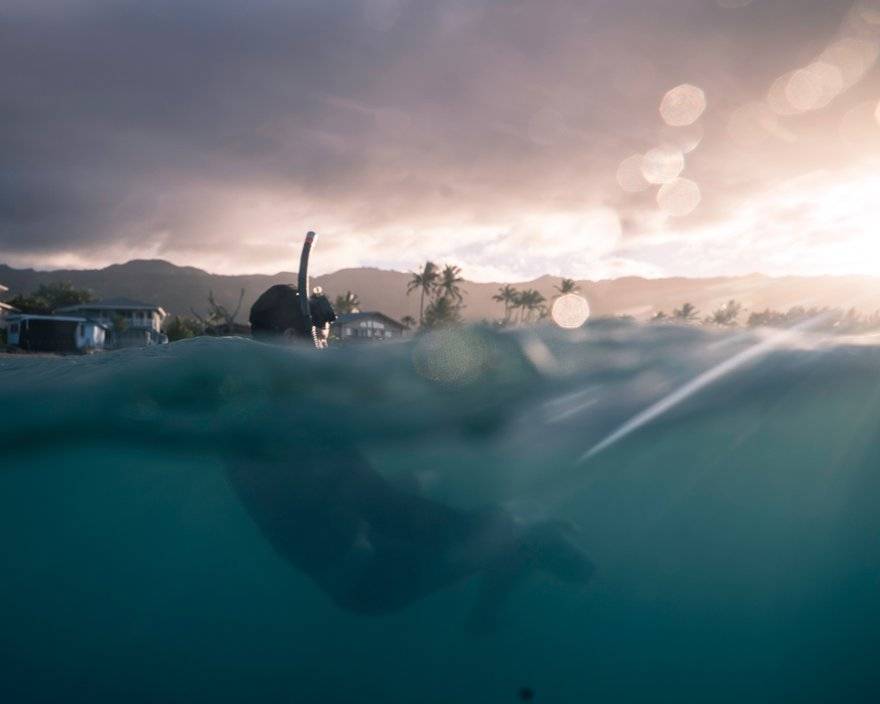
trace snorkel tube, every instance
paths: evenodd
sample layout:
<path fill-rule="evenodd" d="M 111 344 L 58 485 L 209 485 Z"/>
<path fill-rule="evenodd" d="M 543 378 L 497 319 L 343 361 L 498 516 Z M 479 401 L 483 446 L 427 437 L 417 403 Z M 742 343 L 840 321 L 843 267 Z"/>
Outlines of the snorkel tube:
<path fill-rule="evenodd" d="M 308 331 L 317 348 L 318 345 L 314 325 L 311 314 L 308 269 L 309 260 L 312 246 L 317 237 L 316 232 L 308 231 L 301 253 L 298 277 L 298 286 L 300 310 Z"/>

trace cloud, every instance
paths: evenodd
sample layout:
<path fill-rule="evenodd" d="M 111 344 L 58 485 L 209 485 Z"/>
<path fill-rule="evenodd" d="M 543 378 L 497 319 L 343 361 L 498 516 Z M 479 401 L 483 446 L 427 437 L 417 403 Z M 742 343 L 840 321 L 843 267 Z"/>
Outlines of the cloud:
<path fill-rule="evenodd" d="M 295 266 L 295 244 L 307 228 L 322 231 L 318 270 L 363 264 L 412 268 L 424 257 L 459 261 L 468 271 L 498 279 L 570 271 L 577 276 L 723 270 L 724 262 L 676 261 L 694 232 L 719 232 L 741 202 L 799 174 L 821 168 L 844 171 L 863 159 L 863 150 L 828 137 L 849 110 L 876 92 L 876 77 L 870 73 L 820 111 L 776 118 L 784 131 L 745 145 L 730 137 L 730 118 L 746 103 L 762 102 L 776 78 L 810 63 L 845 30 L 851 0 L 762 0 L 728 9 L 711 0 L 440 0 L 434 4 L 404 0 L 318 1 L 155 0 L 151 3 L 17 0 L 0 9 L 0 76 L 5 87 L 0 144 L 6 167 L 0 179 L 0 258 L 17 264 L 104 263 L 136 256 L 159 256 L 220 271 L 270 271 Z M 616 181 L 619 162 L 675 139 L 659 113 L 664 94 L 681 84 L 695 85 L 705 94 L 707 109 L 698 119 L 703 141 L 685 157 L 685 176 L 699 183 L 703 199 L 694 214 L 673 221 L 658 211 L 655 189 L 626 194 Z M 635 246 L 654 234 L 668 239 L 663 252 Z M 799 78 L 808 89 L 815 71 Z"/>

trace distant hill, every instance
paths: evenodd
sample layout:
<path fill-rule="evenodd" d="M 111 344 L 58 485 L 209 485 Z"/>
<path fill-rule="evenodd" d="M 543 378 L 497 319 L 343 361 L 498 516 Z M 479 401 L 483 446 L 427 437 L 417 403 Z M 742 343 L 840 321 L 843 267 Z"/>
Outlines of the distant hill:
<path fill-rule="evenodd" d="M 797 305 L 842 307 L 870 311 L 880 309 L 880 277 L 774 277 L 751 275 L 739 277 L 694 279 L 684 278 L 650 279 L 630 277 L 611 280 L 579 282 L 581 291 L 589 300 L 595 315 L 630 315 L 645 319 L 660 309 L 668 312 L 686 302 L 692 302 L 704 315 L 732 298 L 741 301 L 747 310 L 784 309 Z M 212 290 L 219 304 L 234 305 L 241 289 L 246 289 L 240 321 L 246 321 L 250 305 L 269 286 L 279 283 L 296 283 L 296 273 L 284 272 L 273 275 L 216 275 L 191 267 L 180 267 L 162 260 L 134 260 L 127 263 L 96 270 L 68 270 L 40 271 L 0 266 L 0 283 L 10 287 L 6 298 L 31 291 L 44 282 L 69 281 L 76 287 L 91 289 L 98 297 L 127 296 L 160 305 L 173 314 L 188 315 L 191 307 L 204 314 L 208 293 Z M 406 296 L 406 286 L 411 274 L 370 268 L 353 268 L 313 278 L 313 285 L 321 285 L 331 297 L 349 290 L 359 294 L 363 310 L 380 310 L 395 318 L 418 315 L 418 295 Z M 491 299 L 501 284 L 465 282 L 465 316 L 471 320 L 500 318 L 503 307 Z M 512 284 L 519 288 L 534 288 L 550 299 L 560 279 L 546 276 L 535 280 Z"/>

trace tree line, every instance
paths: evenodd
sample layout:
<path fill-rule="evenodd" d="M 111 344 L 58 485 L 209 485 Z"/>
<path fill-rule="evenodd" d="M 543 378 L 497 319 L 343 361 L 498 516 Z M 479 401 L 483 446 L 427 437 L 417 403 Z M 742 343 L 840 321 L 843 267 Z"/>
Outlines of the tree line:
<path fill-rule="evenodd" d="M 702 315 L 696 306 L 688 301 L 668 313 L 661 310 L 651 318 L 654 323 L 671 322 L 721 327 L 774 328 L 792 328 L 803 326 L 813 331 L 840 334 L 853 334 L 880 331 L 880 310 L 866 315 L 855 309 L 795 306 L 785 311 L 769 309 L 751 312 L 744 318 L 745 308 L 741 302 L 732 299 L 707 315 Z M 464 295 L 461 269 L 454 265 L 439 266 L 428 260 L 419 271 L 413 272 L 407 287 L 407 295 L 419 294 L 419 320 L 406 316 L 400 321 L 408 328 L 433 328 L 463 324 Z M 204 315 L 191 308 L 191 316 L 170 316 L 163 329 L 171 341 L 206 335 L 240 334 L 247 327 L 236 322 L 245 293 L 242 289 L 236 306 L 231 308 L 218 304 L 211 291 L 208 295 L 208 311 Z M 33 293 L 17 295 L 5 302 L 24 313 L 49 314 L 63 307 L 93 302 L 97 299 L 92 291 L 76 288 L 68 281 L 40 285 Z M 543 294 L 532 288 L 520 290 L 508 284 L 500 287 L 492 299 L 503 306 L 503 317 L 493 323 L 498 326 L 527 325 L 548 318 L 550 303 Z M 360 312 L 360 301 L 357 294 L 349 290 L 336 296 L 334 306 L 339 315 Z M 562 278 L 554 297 L 579 292 L 574 279 Z"/>
<path fill-rule="evenodd" d="M 446 265 L 442 268 L 429 260 L 417 271 L 411 272 L 411 278 L 407 286 L 407 295 L 419 294 L 419 320 L 408 317 L 402 320 L 409 328 L 417 327 L 427 329 L 458 325 L 462 323 L 463 298 L 461 270 L 458 266 Z M 499 288 L 493 300 L 503 305 L 503 318 L 492 323 L 500 327 L 531 324 L 549 318 L 551 302 L 540 292 L 531 288 L 520 290 L 509 284 Z M 578 292 L 577 283 L 572 279 L 562 278 L 554 300 L 559 296 Z"/>
<path fill-rule="evenodd" d="M 528 324 L 545 319 L 549 316 L 550 312 L 547 299 L 539 291 L 532 289 L 519 290 L 510 285 L 504 285 L 498 289 L 498 293 L 493 296 L 493 300 L 500 303 L 504 306 L 504 318 L 498 323 L 503 326 L 508 326 L 514 324 Z M 577 293 L 579 289 L 574 279 L 563 278 L 560 285 L 554 288 L 558 294 L 554 298 L 564 295 Z"/>
<path fill-rule="evenodd" d="M 445 265 L 442 269 L 433 262 L 427 261 L 420 271 L 414 272 L 407 286 L 407 295 L 418 292 L 419 296 L 419 318 L 417 322 L 412 319 L 401 321 L 411 327 L 416 323 L 422 328 L 429 329 L 457 325 L 462 323 L 463 295 L 460 285 L 464 282 L 460 267 L 453 265 Z"/>
<path fill-rule="evenodd" d="M 802 327 L 811 331 L 841 334 L 856 334 L 880 330 L 880 310 L 866 315 L 853 308 L 848 309 L 825 307 L 814 307 L 794 306 L 785 311 L 780 311 L 767 308 L 762 311 L 753 311 L 743 320 L 744 306 L 736 300 L 731 300 L 702 318 L 699 311 L 692 303 L 685 303 L 670 314 L 660 311 L 653 316 L 652 322 L 672 322 L 727 327 L 768 328 L 787 329 Z"/>

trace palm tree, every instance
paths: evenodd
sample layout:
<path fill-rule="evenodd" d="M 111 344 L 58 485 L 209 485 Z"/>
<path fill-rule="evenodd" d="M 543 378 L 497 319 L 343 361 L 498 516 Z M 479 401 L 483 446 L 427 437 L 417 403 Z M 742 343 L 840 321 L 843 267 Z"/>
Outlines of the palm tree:
<path fill-rule="evenodd" d="M 338 295 L 335 300 L 334 308 L 337 313 L 342 314 L 356 313 L 359 312 L 360 304 L 359 298 L 356 294 L 349 290 L 343 295 Z"/>
<path fill-rule="evenodd" d="M 742 304 L 734 300 L 730 300 L 729 302 L 717 310 L 708 318 L 707 322 L 721 326 L 735 326 L 738 318 L 742 311 Z"/>
<path fill-rule="evenodd" d="M 461 323 L 460 306 L 456 305 L 449 297 L 441 296 L 432 301 L 425 311 L 424 322 L 424 326 L 429 329 L 440 327 L 446 327 L 456 325 Z"/>
<path fill-rule="evenodd" d="M 461 302 L 463 298 L 459 285 L 465 280 L 460 276 L 461 270 L 458 266 L 450 265 L 446 265 L 441 274 L 439 280 L 435 286 L 435 292 L 441 297 L 450 299 L 450 301 L 456 301 Z"/>
<path fill-rule="evenodd" d="M 420 323 L 424 323 L 424 302 L 426 294 L 430 295 L 436 286 L 439 278 L 439 271 L 436 265 L 428 260 L 425 264 L 421 272 L 413 272 L 412 277 L 407 287 L 407 295 L 419 289 L 420 293 L 420 300 L 419 319 Z"/>
<path fill-rule="evenodd" d="M 541 307 L 546 303 L 546 299 L 539 291 L 532 289 L 528 289 L 520 294 L 518 303 L 522 311 L 521 313 L 520 320 L 526 322 L 532 322 L 534 314 L 540 311 Z"/>
<path fill-rule="evenodd" d="M 498 288 L 498 293 L 493 296 L 494 301 L 503 303 L 505 312 L 504 319 L 504 324 L 509 323 L 513 308 L 516 301 L 518 293 L 517 289 L 509 285 Z"/>
<path fill-rule="evenodd" d="M 577 293 L 579 289 L 574 279 L 562 278 L 560 286 L 554 288 L 560 296 L 568 294 Z"/>
<path fill-rule="evenodd" d="M 416 319 L 409 315 L 406 315 L 401 319 L 401 323 L 408 329 L 414 328 L 418 323 Z"/>
<path fill-rule="evenodd" d="M 515 291 L 512 298 L 511 307 L 511 313 L 518 310 L 517 323 L 522 323 L 525 306 L 525 301 L 526 291 Z"/>
<path fill-rule="evenodd" d="M 679 321 L 686 322 L 691 322 L 698 318 L 698 311 L 696 307 L 690 303 L 687 302 L 682 305 L 682 307 L 673 311 L 673 318 Z"/>

